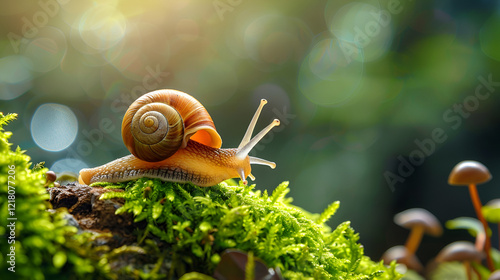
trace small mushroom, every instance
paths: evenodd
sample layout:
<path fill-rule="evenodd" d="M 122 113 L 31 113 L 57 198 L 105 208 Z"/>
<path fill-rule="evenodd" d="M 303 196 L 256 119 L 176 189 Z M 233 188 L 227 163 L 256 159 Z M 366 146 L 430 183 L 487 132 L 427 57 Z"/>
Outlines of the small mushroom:
<path fill-rule="evenodd" d="M 489 277 L 488 280 L 500 280 L 500 270 L 498 270 L 494 271 Z"/>
<path fill-rule="evenodd" d="M 418 208 L 412 208 L 399 213 L 395 215 L 394 222 L 400 226 L 407 228 L 411 230 L 410 234 L 405 244 L 405 246 L 408 252 L 408 256 L 414 255 L 420 244 L 423 234 L 426 233 L 433 236 L 440 236 L 442 233 L 442 228 L 439 222 L 435 216 L 428 211 L 424 209 Z"/>
<path fill-rule="evenodd" d="M 476 184 L 485 183 L 491 179 L 491 175 L 486 166 L 479 162 L 470 160 L 466 161 L 463 161 L 457 164 L 452 170 L 447 181 L 450 185 L 461 186 L 468 186 L 472 202 L 477 216 L 483 225 L 485 233 L 489 232 L 489 227 L 481 211 L 482 205 L 477 191 Z M 491 247 L 491 241 L 488 235 L 485 241 L 484 251 L 486 252 L 487 265 L 490 271 L 494 271 L 494 264 L 490 253 Z"/>
<path fill-rule="evenodd" d="M 52 182 L 54 182 L 57 178 L 57 176 L 54 171 L 47 171 L 46 174 L 46 180 Z"/>
<path fill-rule="evenodd" d="M 468 230 L 470 234 L 476 237 L 475 244 L 476 249 L 480 251 L 484 250 L 485 241 L 487 236 L 484 230 L 482 223 L 478 219 L 469 217 L 459 217 L 452 220 L 447 221 L 445 225 L 448 229 L 464 229 Z"/>
<path fill-rule="evenodd" d="M 438 254 L 435 261 L 442 263 L 443 262 L 451 262 L 455 261 L 462 262 L 465 267 L 468 279 L 471 280 L 472 276 L 471 262 L 480 262 L 484 256 L 483 252 L 478 251 L 473 243 L 466 241 L 458 241 L 450 244 L 443 248 Z"/>
<path fill-rule="evenodd" d="M 415 255 L 409 255 L 406 247 L 399 245 L 390 248 L 385 252 L 381 258 L 385 265 L 390 265 L 391 261 L 396 261 L 397 263 L 405 265 L 409 269 L 419 272 L 423 271 L 423 267 L 421 263 Z"/>
<path fill-rule="evenodd" d="M 47 187 L 52 183 L 56 181 L 57 177 L 56 173 L 53 171 L 47 171 L 45 174 L 46 180 L 46 184 L 45 182 L 44 187 Z"/>

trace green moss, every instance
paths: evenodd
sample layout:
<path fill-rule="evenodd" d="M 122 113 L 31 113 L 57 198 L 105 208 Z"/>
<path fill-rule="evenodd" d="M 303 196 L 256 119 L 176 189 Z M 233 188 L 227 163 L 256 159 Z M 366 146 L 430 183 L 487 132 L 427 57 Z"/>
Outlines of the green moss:
<path fill-rule="evenodd" d="M 145 178 L 117 185 L 103 184 L 110 188 L 123 188 L 126 192 L 107 192 L 100 198 L 125 197 L 125 205 L 117 210 L 117 214 L 132 212 L 137 223 L 137 242 L 112 249 L 103 240 L 113 238 L 113 234 L 101 234 L 89 232 L 78 233 L 76 228 L 68 225 L 64 217 L 67 213 L 65 209 L 51 210 L 44 175 L 47 170 L 41 163 L 31 168 L 30 158 L 19 148 L 12 152 L 8 139 L 12 134 L 3 130 L 3 126 L 16 116 L 0 114 L 0 233 L 4 238 L 0 245 L 0 279 L 176 279 L 184 275 L 183 279 L 209 279 L 220 260 L 222 252 L 229 248 L 236 248 L 248 252 L 249 259 L 260 258 L 270 267 L 279 267 L 286 279 L 399 279 L 393 266 L 388 268 L 364 256 L 362 247 L 358 242 L 358 236 L 346 221 L 333 230 L 324 224 L 335 212 L 340 204 L 334 201 L 322 214 L 311 214 L 291 204 L 291 198 L 285 197 L 289 190 L 286 182 L 277 187 L 269 197 L 267 192 L 254 191 L 252 186 L 236 185 L 233 181 L 225 182 L 213 187 L 202 188 L 188 184 L 169 183 Z M 8 261 L 11 245 L 15 253 L 15 272 L 10 272 Z M 11 230 L 7 225 L 15 221 L 11 239 Z M 15 209 L 9 211 L 9 206 L 15 199 Z M 251 278 L 251 271 L 247 271 L 247 277 Z"/>
<path fill-rule="evenodd" d="M 248 252 L 261 259 L 270 267 L 279 267 L 287 279 L 399 279 L 393 267 L 388 268 L 379 263 L 375 263 L 363 254 L 363 248 L 358 242 L 359 237 L 350 226 L 349 222 L 344 222 L 333 231 L 323 223 L 334 214 L 340 203 L 334 202 L 321 215 L 313 215 L 291 204 L 291 199 L 285 196 L 288 192 L 288 182 L 281 183 L 269 197 L 267 192 L 253 191 L 254 186 L 236 186 L 232 183 L 224 182 L 216 186 L 203 188 L 188 184 L 180 184 L 151 179 L 143 178 L 138 180 L 116 185 L 104 184 L 108 188 L 124 188 L 126 192 L 109 192 L 102 195 L 101 199 L 120 197 L 125 198 L 126 202 L 116 213 L 132 212 L 136 222 L 143 221 L 147 223 L 146 230 L 140 233 L 140 240 L 154 240 L 159 238 L 168 252 L 165 256 L 171 260 L 171 274 L 174 270 L 178 277 L 185 272 L 196 271 L 211 275 L 220 259 L 220 255 L 225 249 L 236 248 Z"/>
<path fill-rule="evenodd" d="M 69 226 L 64 218 L 66 211 L 47 211 L 51 207 L 47 201 L 49 197 L 44 186 L 46 181 L 44 175 L 47 170 L 41 163 L 31 170 L 30 158 L 18 147 L 15 151 L 11 151 L 11 145 L 8 141 L 12 133 L 3 131 L 4 125 L 16 118 L 15 114 L 4 115 L 0 113 L 0 235 L 4 237 L 0 243 L 0 279 L 50 279 L 56 276 L 64 278 L 74 277 L 90 279 L 103 273 L 106 265 L 100 265 L 97 258 L 92 258 L 93 251 L 89 241 L 93 237 L 88 233 L 77 235 L 75 227 Z"/>

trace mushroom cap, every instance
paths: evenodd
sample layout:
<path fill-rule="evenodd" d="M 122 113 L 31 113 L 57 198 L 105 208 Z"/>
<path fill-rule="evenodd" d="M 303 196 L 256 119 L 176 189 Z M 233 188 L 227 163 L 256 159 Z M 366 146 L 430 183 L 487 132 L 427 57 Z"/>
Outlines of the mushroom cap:
<path fill-rule="evenodd" d="M 488 280 L 500 280 L 500 270 L 498 270 L 494 271 L 489 277 Z"/>
<path fill-rule="evenodd" d="M 424 209 L 420 208 L 412 208 L 401 212 L 395 215 L 394 222 L 400 226 L 410 229 L 417 226 L 421 226 L 424 228 L 424 232 L 433 236 L 440 236 L 443 230 L 441 225 L 435 216 L 428 211 Z"/>
<path fill-rule="evenodd" d="M 490 201 L 485 205 L 490 206 L 494 208 L 500 208 L 500 199 L 498 198 L 496 199 L 494 199 Z"/>
<path fill-rule="evenodd" d="M 464 261 L 480 261 L 484 257 L 484 253 L 477 250 L 474 244 L 470 242 L 466 241 L 456 241 L 444 247 L 438 254 L 435 261 L 441 262 Z"/>
<path fill-rule="evenodd" d="M 413 254 L 409 256 L 408 249 L 404 246 L 399 245 L 390 248 L 385 252 L 381 258 L 383 260 L 384 264 L 389 265 L 394 259 L 398 263 L 403 264 L 409 269 L 417 271 L 423 270 L 423 266 L 416 256 Z"/>
<path fill-rule="evenodd" d="M 56 173 L 53 171 L 47 171 L 46 174 L 46 178 L 47 182 L 52 182 L 56 181 L 57 177 Z"/>
<path fill-rule="evenodd" d="M 462 185 L 466 186 L 472 184 L 480 184 L 489 181 L 492 177 L 487 167 L 481 163 L 476 161 L 468 160 L 459 163 L 453 168 L 449 176 L 448 181 L 449 185 Z"/>

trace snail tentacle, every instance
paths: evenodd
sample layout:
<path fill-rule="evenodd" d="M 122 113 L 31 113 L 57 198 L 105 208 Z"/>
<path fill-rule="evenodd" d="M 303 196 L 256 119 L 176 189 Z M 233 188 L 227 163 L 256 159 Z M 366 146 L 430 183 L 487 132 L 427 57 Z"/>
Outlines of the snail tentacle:
<path fill-rule="evenodd" d="M 261 112 L 264 105 L 267 104 L 267 100 L 262 98 L 258 108 L 255 113 L 251 121 L 243 138 L 241 142 L 238 147 L 238 149 L 240 149 L 244 146 L 250 141 L 257 121 L 259 117 Z"/>
<path fill-rule="evenodd" d="M 275 126 L 279 126 L 280 122 L 278 119 L 274 119 L 270 124 L 261 131 L 255 136 L 246 144 L 242 147 L 238 149 L 236 156 L 237 157 L 241 159 L 247 157 L 252 148 L 256 146 L 261 139 Z"/>
<path fill-rule="evenodd" d="M 256 179 L 251 173 L 248 175 L 252 181 L 256 181 L 254 180 Z"/>
<path fill-rule="evenodd" d="M 276 163 L 263 159 L 256 157 L 251 156 L 249 157 L 250 161 L 250 164 L 255 164 L 264 165 L 268 166 L 273 169 L 276 167 Z"/>

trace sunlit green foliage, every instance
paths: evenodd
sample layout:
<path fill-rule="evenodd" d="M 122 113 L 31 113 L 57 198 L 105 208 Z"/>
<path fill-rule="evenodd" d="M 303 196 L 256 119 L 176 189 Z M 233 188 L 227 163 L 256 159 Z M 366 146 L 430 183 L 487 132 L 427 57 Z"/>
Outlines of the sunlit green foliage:
<path fill-rule="evenodd" d="M 357 242 L 359 238 L 348 222 L 344 222 L 333 231 L 323 224 L 338 209 L 339 203 L 334 201 L 321 215 L 313 215 L 290 204 L 292 199 L 284 196 L 288 193 L 288 182 L 281 183 L 269 197 L 267 192 L 253 191 L 254 186 L 234 186 L 224 182 L 216 186 L 203 188 L 188 184 L 180 184 L 151 179 L 143 178 L 124 184 L 107 186 L 107 188 L 124 188 L 126 192 L 108 192 L 102 195 L 101 200 L 119 197 L 125 198 L 126 203 L 115 212 L 119 214 L 129 212 L 134 214 L 136 222 L 146 221 L 147 226 L 139 240 L 147 240 L 157 236 L 171 249 L 172 269 L 180 272 L 195 271 L 212 274 L 220 259 L 220 255 L 225 249 L 236 248 L 251 253 L 262 260 L 270 267 L 279 267 L 286 279 L 303 279 L 307 277 L 317 279 L 399 279 L 393 267 L 387 268 L 381 264 L 374 263 L 363 255 L 363 247 Z"/>
<path fill-rule="evenodd" d="M 44 186 L 46 181 L 44 175 L 47 169 L 39 165 L 30 170 L 30 158 L 18 147 L 15 151 L 11 151 L 11 145 L 8 141 L 12 133 L 3 131 L 4 125 L 16 118 L 15 114 L 4 115 L 0 112 L 0 235 L 7 238 L 1 238 L 0 247 L 0 279 L 52 279 L 56 276 L 66 278 L 73 276 L 83 279 L 95 277 L 105 270 L 105 263 L 99 264 L 97 259 L 92 259 L 93 251 L 90 241 L 92 237 L 89 233 L 77 235 L 75 227 L 69 226 L 63 218 L 66 213 L 62 211 L 46 211 L 51 208 L 47 201 L 49 196 Z M 14 246 L 15 262 L 8 263 L 11 259 L 11 246 Z M 6 227 L 14 223 L 15 227 Z M 16 220 L 8 220 L 8 218 L 16 218 Z M 14 269 L 7 270 L 13 265 Z"/>
<path fill-rule="evenodd" d="M 488 222 L 495 223 L 500 223 L 500 200 L 496 199 L 494 199 L 484 206 L 482 208 L 482 212 L 485 218 Z"/>
<path fill-rule="evenodd" d="M 480 221 L 478 219 L 467 217 L 459 217 L 454 219 L 453 219 L 446 222 L 446 227 L 449 229 L 465 229 L 474 237 L 478 236 L 478 233 L 483 234 L 484 234 L 484 228 Z M 491 235 L 491 230 L 489 230 L 489 235 Z"/>

